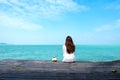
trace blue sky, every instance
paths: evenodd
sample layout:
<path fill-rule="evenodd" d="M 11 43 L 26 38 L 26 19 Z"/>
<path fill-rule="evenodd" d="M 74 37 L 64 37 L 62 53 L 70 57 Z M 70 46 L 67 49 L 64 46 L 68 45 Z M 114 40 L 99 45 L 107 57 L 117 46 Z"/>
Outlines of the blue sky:
<path fill-rule="evenodd" d="M 75 44 L 88 45 L 113 45 L 120 44 L 120 0 L 0 0 L 0 42 L 2 43 L 19 44 L 64 44 L 66 36 L 69 35 L 73 38 Z"/>

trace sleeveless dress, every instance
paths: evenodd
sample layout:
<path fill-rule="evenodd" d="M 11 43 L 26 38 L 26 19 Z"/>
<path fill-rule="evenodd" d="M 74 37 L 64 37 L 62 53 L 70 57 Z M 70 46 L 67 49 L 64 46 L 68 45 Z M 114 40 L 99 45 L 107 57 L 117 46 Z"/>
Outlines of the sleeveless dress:
<path fill-rule="evenodd" d="M 61 61 L 66 62 L 74 62 L 75 61 L 75 57 L 74 53 L 69 53 L 71 54 L 68 53 L 65 45 L 63 45 L 63 60 Z"/>

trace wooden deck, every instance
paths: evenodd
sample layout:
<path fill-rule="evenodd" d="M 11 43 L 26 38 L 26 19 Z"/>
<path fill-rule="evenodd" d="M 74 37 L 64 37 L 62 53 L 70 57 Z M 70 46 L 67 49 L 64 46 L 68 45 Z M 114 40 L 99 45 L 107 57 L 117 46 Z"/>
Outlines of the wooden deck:
<path fill-rule="evenodd" d="M 44 61 L 20 60 L 4 60 L 0 61 L 0 80 L 120 80 L 120 62 L 81 62 L 69 63 L 65 63 L 58 61 L 59 62 Z"/>

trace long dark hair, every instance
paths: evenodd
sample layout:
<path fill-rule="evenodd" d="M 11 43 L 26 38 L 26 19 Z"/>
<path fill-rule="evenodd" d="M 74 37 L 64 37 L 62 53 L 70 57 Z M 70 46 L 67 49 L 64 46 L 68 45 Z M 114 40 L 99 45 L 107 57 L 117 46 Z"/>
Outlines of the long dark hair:
<path fill-rule="evenodd" d="M 71 53 L 75 52 L 75 46 L 71 37 L 69 36 L 67 36 L 66 39 L 65 45 L 68 53 L 71 54 Z"/>

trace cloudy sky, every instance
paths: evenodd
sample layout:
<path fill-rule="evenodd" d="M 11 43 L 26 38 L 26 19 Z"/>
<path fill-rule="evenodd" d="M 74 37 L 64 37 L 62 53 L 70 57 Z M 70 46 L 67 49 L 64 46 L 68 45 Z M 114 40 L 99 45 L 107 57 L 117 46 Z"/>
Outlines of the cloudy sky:
<path fill-rule="evenodd" d="M 70 35 L 73 39 L 75 44 L 83 44 L 87 45 L 91 44 L 98 45 L 113 45 L 120 44 L 120 0 L 0 0 L 0 43 L 21 44 L 64 44 L 65 39 L 67 35 Z"/>

